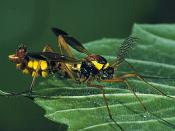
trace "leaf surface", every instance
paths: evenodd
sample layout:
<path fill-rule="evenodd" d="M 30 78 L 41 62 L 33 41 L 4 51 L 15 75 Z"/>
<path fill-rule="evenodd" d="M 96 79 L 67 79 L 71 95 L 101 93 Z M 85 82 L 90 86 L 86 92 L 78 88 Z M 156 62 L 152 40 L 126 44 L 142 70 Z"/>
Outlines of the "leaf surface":
<path fill-rule="evenodd" d="M 68 131 L 105 131 L 120 130 L 109 118 L 100 89 L 88 87 L 84 84 L 80 85 L 71 80 L 61 80 L 54 78 L 50 78 L 37 85 L 33 94 L 36 98 L 33 101 L 45 110 L 45 117 L 59 124 L 65 124 Z M 166 130 L 171 131 L 175 130 L 166 124 L 166 123 L 154 116 L 155 115 L 171 123 L 175 123 L 175 100 L 162 95 L 148 85 L 138 79 L 130 79 L 129 82 L 139 97 L 147 108 L 152 113 L 145 112 L 140 104 L 131 92 L 127 88 L 125 84 L 121 83 L 99 83 L 105 85 L 105 93 L 114 119 L 127 131 L 134 130 L 144 131 L 149 130 L 163 131 Z M 136 45 L 130 52 L 126 59 L 130 63 L 134 66 L 139 73 L 145 76 L 154 76 L 175 78 L 175 25 L 143 25 L 135 24 L 131 35 L 138 37 L 139 39 Z M 110 62 L 116 60 L 116 55 L 119 50 L 120 45 L 123 40 L 121 39 L 105 39 L 107 38 L 91 42 L 85 44 L 85 46 L 91 53 L 103 55 Z M 166 79 L 152 79 L 144 78 L 166 94 L 174 97 L 175 93 L 174 80 Z M 126 63 L 123 63 L 117 70 L 115 75 L 120 75 L 133 72 Z M 78 57 L 84 57 L 84 55 L 74 51 L 75 55 Z M 0 96 L 7 93 L 1 91 Z"/>
<path fill-rule="evenodd" d="M 44 108 L 46 112 L 45 117 L 58 123 L 63 123 L 67 125 L 67 130 L 72 131 L 81 130 L 94 131 L 99 130 L 104 131 L 119 130 L 119 128 L 109 119 L 103 99 L 100 90 L 93 88 L 86 87 L 86 85 L 80 85 L 68 80 L 59 80 L 51 79 L 46 82 L 43 82 L 38 89 L 37 93 L 47 96 L 50 96 L 50 99 L 40 98 L 36 98 L 35 102 L 43 108 Z M 137 43 L 130 53 L 126 60 L 132 64 L 137 70 L 141 74 L 150 76 L 173 77 L 175 76 L 175 34 L 175 25 L 141 25 L 135 24 L 131 35 L 138 37 L 139 39 Z M 125 84 L 104 83 L 106 95 L 114 119 L 126 130 L 175 130 L 159 121 L 152 115 L 148 113 L 145 113 L 140 104 L 133 95 L 127 88 Z M 143 102 L 149 111 L 170 122 L 175 124 L 175 100 L 162 96 L 156 91 L 143 82 L 137 79 L 131 79 L 129 82 Z M 85 46 L 91 53 L 103 55 L 110 62 L 116 59 L 116 55 L 119 50 L 120 45 L 123 40 L 121 39 L 105 39 L 107 38 L 91 42 L 85 44 Z M 147 79 L 152 84 L 168 95 L 175 95 L 174 80 L 156 79 Z M 129 72 L 133 72 L 127 65 L 126 63 L 123 63 L 116 72 L 118 75 Z M 77 52 L 76 51 L 76 56 L 85 56 Z"/>

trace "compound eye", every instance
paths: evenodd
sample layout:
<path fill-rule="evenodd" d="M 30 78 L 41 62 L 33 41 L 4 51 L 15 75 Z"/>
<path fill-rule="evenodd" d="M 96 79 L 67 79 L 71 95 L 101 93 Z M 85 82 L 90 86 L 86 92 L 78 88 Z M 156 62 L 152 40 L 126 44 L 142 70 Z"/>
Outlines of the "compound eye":
<path fill-rule="evenodd" d="M 16 52 L 16 56 L 20 58 L 23 58 L 25 55 L 27 51 L 27 47 L 26 46 L 22 44 L 22 45 L 19 46 Z"/>
<path fill-rule="evenodd" d="M 26 54 L 26 50 L 24 49 L 19 49 L 16 54 L 19 58 L 23 58 L 25 55 Z"/>

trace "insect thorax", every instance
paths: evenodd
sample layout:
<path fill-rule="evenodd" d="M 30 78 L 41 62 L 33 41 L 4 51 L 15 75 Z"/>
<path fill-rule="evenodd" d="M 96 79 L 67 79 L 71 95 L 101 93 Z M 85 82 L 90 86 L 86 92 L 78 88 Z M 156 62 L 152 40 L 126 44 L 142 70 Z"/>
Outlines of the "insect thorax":
<path fill-rule="evenodd" d="M 93 76 L 98 79 L 111 79 L 113 77 L 114 71 L 113 67 L 110 67 L 110 66 L 106 59 L 103 57 L 99 55 L 90 55 L 92 56 L 88 56 L 85 60 L 85 61 L 82 62 L 80 70 L 80 76 L 86 76 L 84 77 L 89 78 L 91 76 Z"/>

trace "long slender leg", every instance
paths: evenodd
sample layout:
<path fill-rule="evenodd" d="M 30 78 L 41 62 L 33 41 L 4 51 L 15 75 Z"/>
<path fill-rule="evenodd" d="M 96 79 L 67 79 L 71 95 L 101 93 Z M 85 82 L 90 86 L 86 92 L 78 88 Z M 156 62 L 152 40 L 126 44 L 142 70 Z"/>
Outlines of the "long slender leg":
<path fill-rule="evenodd" d="M 139 79 L 143 81 L 151 87 L 156 90 L 161 94 L 170 98 L 171 98 L 175 99 L 175 98 L 174 98 L 170 96 L 169 96 L 156 87 L 146 81 L 143 76 L 139 74 L 137 70 L 135 69 L 133 65 L 128 62 L 129 61 L 124 60 L 124 62 L 128 64 L 130 68 L 135 72 L 131 74 L 133 74 L 133 77 L 137 77 Z M 161 79 L 171 79 L 169 78 L 164 78 L 164 77 Z M 159 80 L 161 78 L 160 76 Z M 172 79 L 173 79 L 173 78 L 172 77 Z"/>
<path fill-rule="evenodd" d="M 108 105 L 107 98 L 106 99 L 104 88 L 103 90 L 104 87 L 100 85 L 93 85 L 89 80 L 87 84 L 89 87 L 95 87 L 101 90 L 103 95 L 103 97 L 107 110 L 109 118 L 119 127 L 121 131 L 124 131 L 124 129 L 113 119 L 112 114 Z"/>
<path fill-rule="evenodd" d="M 127 85 L 128 89 L 133 93 L 135 97 L 139 102 L 143 108 L 145 112 L 146 114 L 146 112 L 150 114 L 156 118 L 159 122 L 163 123 L 168 126 L 174 129 L 175 129 L 175 125 L 165 120 L 153 113 L 147 110 L 146 106 L 145 106 L 141 100 L 134 91 L 133 89 L 129 84 L 127 80 L 127 78 L 133 78 L 131 77 L 126 77 L 126 74 L 124 78 L 124 76 L 122 77 L 117 77 L 114 79 L 108 80 L 104 80 L 104 82 L 117 82 L 115 83 L 123 82 Z"/>
<path fill-rule="evenodd" d="M 127 74 L 122 77 L 127 78 L 137 78 L 141 80 L 142 81 L 147 84 L 155 90 L 159 92 L 161 95 L 166 96 L 170 98 L 171 98 L 175 99 L 174 97 L 169 96 L 155 86 L 154 86 L 144 79 L 144 77 L 138 73 L 138 72 L 134 67 L 134 66 L 124 59 L 124 62 L 128 64 L 128 66 L 135 72 L 133 73 Z M 164 79 L 169 79 L 171 78 L 157 77 L 155 78 Z M 121 63 L 117 65 L 116 64 L 115 68 L 119 68 L 121 64 Z M 154 78 L 156 77 L 152 77 L 150 78 Z"/>
<path fill-rule="evenodd" d="M 132 64 L 131 65 L 128 61 L 124 60 L 124 62 L 128 64 L 128 65 L 135 73 L 139 74 Z"/>
<path fill-rule="evenodd" d="M 155 86 L 154 86 L 147 81 L 140 75 L 136 73 L 130 73 L 132 74 L 127 74 L 122 76 L 122 78 L 126 78 L 124 79 L 129 78 L 138 78 L 139 79 L 148 85 L 150 86 L 148 87 L 150 87 L 157 91 L 162 95 L 170 98 L 175 99 L 175 98 L 170 96 L 166 94 L 158 88 Z"/>
<path fill-rule="evenodd" d="M 139 102 L 142 106 L 145 112 L 149 113 L 150 114 L 155 117 L 155 118 L 159 120 L 159 122 L 162 122 L 167 125 L 173 128 L 174 129 L 175 129 L 175 125 L 174 125 L 163 119 L 151 112 L 147 110 L 146 106 L 145 106 L 141 100 L 137 95 L 133 89 L 129 84 L 127 80 L 124 81 L 129 89 L 130 90 L 132 91 L 135 97 Z"/>
<path fill-rule="evenodd" d="M 105 80 L 102 81 L 110 82 L 114 82 L 118 81 L 119 78 L 122 79 L 136 78 L 139 79 L 148 85 L 150 86 L 148 87 L 150 87 L 157 91 L 162 95 L 170 98 L 175 99 L 175 98 L 170 96 L 166 94 L 158 88 L 155 86 L 154 86 L 148 82 L 140 75 L 136 73 L 127 73 L 129 74 L 125 74 L 121 76 L 117 77 L 117 79 Z"/>
<path fill-rule="evenodd" d="M 146 108 L 139 97 L 137 95 L 133 89 L 129 84 L 127 80 L 127 79 L 122 78 L 118 77 L 116 77 L 116 78 L 112 80 L 113 79 L 109 80 L 103 80 L 106 82 L 117 82 L 115 83 L 123 82 L 127 85 L 128 89 L 132 92 L 137 100 L 138 100 L 145 111 L 148 110 Z"/>
<path fill-rule="evenodd" d="M 141 100 L 137 95 L 133 89 L 129 84 L 127 80 L 124 80 L 124 81 L 129 89 L 134 95 L 135 97 L 139 102 L 145 111 L 147 111 L 146 107 L 145 106 Z"/>

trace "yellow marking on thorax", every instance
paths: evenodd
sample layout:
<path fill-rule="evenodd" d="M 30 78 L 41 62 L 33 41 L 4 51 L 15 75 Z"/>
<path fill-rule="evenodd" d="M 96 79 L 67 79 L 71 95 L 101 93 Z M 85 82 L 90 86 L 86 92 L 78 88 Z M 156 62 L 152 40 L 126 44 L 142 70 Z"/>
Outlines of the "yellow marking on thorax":
<path fill-rule="evenodd" d="M 96 69 L 101 70 L 104 64 L 101 64 L 96 61 L 91 61 L 96 68 Z"/>
<path fill-rule="evenodd" d="M 109 67 L 110 66 L 109 63 L 106 63 L 103 69 L 105 69 Z"/>
<path fill-rule="evenodd" d="M 104 64 L 106 65 L 102 64 L 101 64 L 96 61 L 91 61 L 94 65 L 96 68 L 96 69 L 101 70 L 102 68 L 105 69 L 109 67 L 109 63 Z M 103 66 L 104 66 L 104 67 L 103 68 Z"/>

